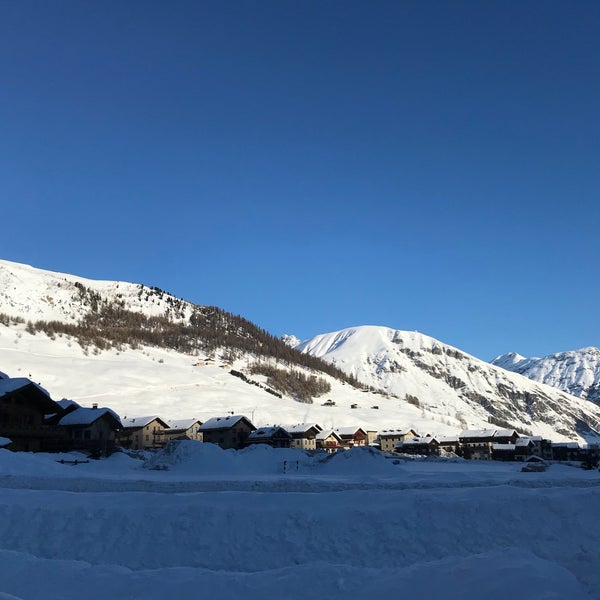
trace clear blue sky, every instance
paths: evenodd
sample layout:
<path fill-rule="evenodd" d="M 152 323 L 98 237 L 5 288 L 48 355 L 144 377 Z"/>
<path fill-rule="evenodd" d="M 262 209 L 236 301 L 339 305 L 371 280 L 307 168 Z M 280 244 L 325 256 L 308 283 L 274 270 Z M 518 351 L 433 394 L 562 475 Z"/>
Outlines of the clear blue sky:
<path fill-rule="evenodd" d="M 199 304 L 213 304 L 247 318 L 276 335 L 291 333 L 303 338 L 353 325 L 372 324 L 421 331 L 487 360 L 511 349 L 530 356 L 600 344 L 600 235 L 600 2 L 595 1 L 300 1 L 204 2 L 0 0 L 0 257 L 91 278 L 124 280 L 154 285 Z"/>

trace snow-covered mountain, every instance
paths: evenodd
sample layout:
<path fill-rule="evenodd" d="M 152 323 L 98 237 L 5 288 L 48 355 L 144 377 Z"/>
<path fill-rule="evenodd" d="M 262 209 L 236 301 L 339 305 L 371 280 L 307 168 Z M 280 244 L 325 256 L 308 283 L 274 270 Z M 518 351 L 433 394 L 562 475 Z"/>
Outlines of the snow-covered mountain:
<path fill-rule="evenodd" d="M 595 439 L 600 425 L 600 410 L 593 404 L 485 362 L 418 332 L 400 331 L 384 327 L 362 326 L 321 335 L 301 344 L 298 349 L 323 359 L 372 386 L 384 390 L 398 399 L 420 407 L 425 414 L 434 413 L 467 428 L 486 422 L 501 426 L 511 427 L 551 436 L 556 432 L 563 436 L 578 436 Z"/>
<path fill-rule="evenodd" d="M 600 349 L 593 347 L 588 347 L 577 350 L 557 353 L 540 358 L 527 358 L 513 352 L 495 358 L 491 363 L 502 368 L 521 374 L 531 379 L 560 389 L 578 397 L 600 404 Z"/>
<path fill-rule="evenodd" d="M 315 422 L 325 427 L 362 426 L 373 430 L 412 427 L 421 433 L 454 434 L 464 428 L 511 427 L 556 439 L 593 439 L 600 428 L 600 407 L 484 362 L 424 335 L 381 327 L 361 327 L 318 336 L 298 346 L 312 361 L 317 356 L 363 382 L 363 388 L 324 368 L 289 363 L 290 348 L 279 339 L 265 361 L 272 366 L 324 379 L 331 390 L 311 403 L 301 403 L 285 389 L 280 398 L 269 391 L 269 375 L 252 373 L 258 353 L 244 345 L 261 331 L 247 321 L 233 321 L 213 307 L 201 307 L 169 295 L 158 288 L 131 283 L 91 280 L 0 260 L 0 370 L 12 377 L 26 376 L 43 385 L 56 399 L 66 397 L 87 405 L 94 403 L 111 407 L 123 417 L 158 413 L 164 418 L 207 418 L 232 412 L 248 415 L 256 425 Z M 170 346 L 155 344 L 152 337 L 131 343 L 81 339 L 81 331 L 90 321 L 101 334 L 112 328 L 115 336 L 132 325 L 121 320 L 122 312 L 138 315 L 146 334 L 157 322 L 187 324 L 201 318 L 209 318 L 210 348 L 183 346 L 179 334 Z M 254 340 L 264 350 L 274 340 L 267 335 Z M 74 329 L 52 325 L 52 321 L 73 325 Z M 47 323 L 42 328 L 31 326 L 36 320 Z M 218 341 L 226 328 L 225 347 Z M 235 336 L 236 347 L 226 346 Z"/>

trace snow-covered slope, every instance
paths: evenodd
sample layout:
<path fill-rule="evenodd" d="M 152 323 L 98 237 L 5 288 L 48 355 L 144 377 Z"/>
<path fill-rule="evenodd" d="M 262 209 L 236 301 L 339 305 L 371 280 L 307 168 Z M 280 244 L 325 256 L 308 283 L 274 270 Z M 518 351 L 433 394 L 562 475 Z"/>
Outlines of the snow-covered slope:
<path fill-rule="evenodd" d="M 81 277 L 38 269 L 30 266 L 0 259 L 0 312 L 33 321 L 40 320 L 52 320 L 75 323 L 91 311 L 93 299 L 86 295 L 84 289 L 92 290 L 102 298 L 120 302 L 127 310 L 144 312 L 148 316 L 163 316 L 168 314 L 175 319 L 189 319 L 194 305 L 178 299 L 155 287 L 150 288 L 143 285 L 123 282 L 90 280 Z"/>
<path fill-rule="evenodd" d="M 199 351 L 192 355 L 167 349 L 142 345 L 133 350 L 126 345 L 100 350 L 92 345 L 84 347 L 66 334 L 36 332 L 27 326 L 27 321 L 48 320 L 77 323 L 103 301 L 115 302 L 127 310 L 187 322 L 197 307 L 157 289 L 131 283 L 90 280 L 0 260 L 0 313 L 14 317 L 10 323 L 0 319 L 0 370 L 12 377 L 24 376 L 42 384 L 56 400 L 66 396 L 87 406 L 93 402 L 113 408 L 121 416 L 159 414 L 164 418 L 206 418 L 228 413 L 245 414 L 257 425 L 315 422 L 326 428 L 359 425 L 372 430 L 411 427 L 424 434 L 455 434 L 463 428 L 482 428 L 490 425 L 511 426 L 555 439 L 593 439 L 600 423 L 600 408 L 556 390 L 478 360 L 426 336 L 379 327 L 361 327 L 319 336 L 298 347 L 354 375 L 372 389 L 365 392 L 329 375 L 319 373 L 331 386 L 331 391 L 311 404 L 302 404 L 287 395 L 279 398 L 230 374 L 230 366 L 263 385 L 267 378 L 244 371 L 257 357 L 241 350 L 233 358 L 217 351 L 211 358 Z M 314 373 L 305 368 L 306 376 Z"/>
<path fill-rule="evenodd" d="M 416 332 L 399 331 L 385 327 L 363 326 L 320 335 L 300 345 L 298 349 L 324 359 L 372 386 L 383 389 L 400 400 L 420 407 L 424 414 L 435 414 L 451 423 L 461 423 L 464 428 L 478 427 L 486 423 L 513 427 L 552 437 L 561 436 L 594 439 L 600 424 L 600 411 L 597 406 L 555 389 L 489 364 L 432 338 Z"/>
<path fill-rule="evenodd" d="M 496 365 L 508 370 L 521 374 L 533 380 L 558 388 L 571 394 L 600 404 L 600 349 L 593 347 L 588 347 L 577 350 L 558 353 L 541 358 L 527 358 L 515 353 L 509 353 L 498 357 L 491 362 Z"/>
<path fill-rule="evenodd" d="M 111 407 L 122 417 L 157 414 L 166 419 L 195 417 L 201 419 L 231 413 L 246 414 L 257 426 L 286 423 L 316 422 L 327 428 L 359 425 L 373 430 L 409 425 L 420 431 L 428 430 L 442 434 L 455 432 L 459 425 L 450 426 L 440 418 L 432 421 L 432 415 L 424 415 L 414 406 L 389 400 L 376 393 L 364 392 L 328 375 L 318 374 L 331 384 L 331 391 L 311 404 L 300 403 L 288 396 L 277 398 L 263 389 L 231 375 L 231 368 L 245 372 L 252 381 L 265 384 L 266 377 L 249 374 L 245 369 L 257 359 L 240 351 L 231 366 L 217 352 L 210 357 L 200 352 L 194 356 L 168 349 L 152 347 L 98 349 L 93 347 L 82 348 L 76 340 L 61 334 L 49 336 L 41 332 L 34 333 L 26 326 L 29 320 L 50 320 L 76 322 L 92 310 L 90 295 L 97 294 L 101 300 L 118 299 L 130 310 L 152 315 L 171 314 L 171 318 L 185 319 L 194 309 L 194 305 L 172 297 L 157 289 L 129 283 L 91 280 L 42 270 L 12 262 L 0 261 L 0 312 L 23 321 L 0 324 L 0 371 L 12 377 L 28 377 L 43 384 L 55 400 L 66 397 L 87 406 L 93 403 Z M 332 400 L 335 406 L 321 406 L 326 400 Z M 87 290 L 82 297 L 80 284 Z"/>

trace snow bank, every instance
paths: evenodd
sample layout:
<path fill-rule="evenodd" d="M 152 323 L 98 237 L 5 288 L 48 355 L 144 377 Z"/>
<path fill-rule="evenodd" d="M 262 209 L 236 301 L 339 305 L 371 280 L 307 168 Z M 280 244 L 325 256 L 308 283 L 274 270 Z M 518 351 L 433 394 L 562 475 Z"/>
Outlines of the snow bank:
<path fill-rule="evenodd" d="M 181 475 L 210 476 L 220 478 L 227 478 L 232 476 L 245 477 L 253 477 L 267 475 L 279 475 L 287 472 L 286 463 L 297 463 L 304 466 L 312 464 L 314 459 L 305 452 L 297 449 L 274 449 L 266 445 L 256 445 L 240 451 L 232 450 L 223 450 L 217 444 L 203 443 L 192 441 L 173 441 L 146 461 L 145 468 L 152 470 L 167 469 Z"/>
<path fill-rule="evenodd" d="M 511 556 L 498 552 L 491 552 L 464 558 L 454 557 L 399 569 L 379 569 L 357 568 L 320 562 L 252 573 L 183 568 L 174 568 L 135 571 L 112 565 L 93 566 L 84 562 L 38 559 L 28 554 L 0 551 L 0 561 L 5 571 L 2 586 L 30 600 L 44 600 L 49 597 L 59 597 L 63 600 L 104 600 L 108 598 L 144 598 L 148 600 L 162 600 L 166 597 L 184 598 L 191 597 L 242 598 L 249 600 L 262 600 L 273 597 L 274 591 L 289 600 L 311 597 L 338 599 L 350 597 L 395 597 L 401 589 L 417 590 L 420 595 L 450 600 L 479 597 L 488 600 L 506 600 L 508 588 L 528 600 L 589 600 L 574 576 L 556 564 L 539 558 L 526 551 L 516 550 Z M 15 596 L 0 593 L 0 600 L 21 600 Z"/>
<path fill-rule="evenodd" d="M 504 599 L 509 588 L 530 600 L 587 599 L 600 597 L 600 563 L 598 507 L 600 503 L 599 473 L 554 464 L 547 473 L 520 473 L 517 465 L 483 462 L 403 461 L 399 464 L 366 447 L 327 457 L 260 446 L 239 452 L 225 451 L 211 444 L 175 443 L 145 462 L 122 454 L 76 466 L 60 465 L 52 455 L 17 454 L 0 449 L 0 592 L 29 599 L 131 597 L 164 598 L 165 594 L 181 598 L 193 589 L 203 596 L 260 598 L 271 597 L 273 588 L 289 599 L 305 597 L 307 582 L 312 582 L 310 594 L 335 600 L 358 594 L 368 597 L 397 594 L 398 589 L 411 589 L 452 600 L 468 598 Z M 298 471 L 282 472 L 284 460 L 291 464 L 298 460 Z"/>
<path fill-rule="evenodd" d="M 329 455 L 319 461 L 323 473 L 329 475 L 359 475 L 363 477 L 381 476 L 385 475 L 392 476 L 398 476 L 402 474 L 402 469 L 399 465 L 400 461 L 387 458 L 378 450 L 368 447 L 356 447 L 344 452 L 340 452 Z"/>

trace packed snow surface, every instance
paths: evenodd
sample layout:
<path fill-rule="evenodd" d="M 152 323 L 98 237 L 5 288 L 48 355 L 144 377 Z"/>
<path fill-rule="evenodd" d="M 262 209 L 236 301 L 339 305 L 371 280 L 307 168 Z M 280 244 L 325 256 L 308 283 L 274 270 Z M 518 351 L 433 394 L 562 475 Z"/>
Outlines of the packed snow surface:
<path fill-rule="evenodd" d="M 331 456 L 260 446 L 237 452 L 195 442 L 178 442 L 154 454 L 116 454 L 105 460 L 71 464 L 78 455 L 38 455 L 0 451 L 0 597 L 77 599 L 186 597 L 192 589 L 197 597 L 265 599 L 276 590 L 281 598 L 329 597 L 390 597 L 402 589 L 451 600 L 478 598 L 505 600 L 508 589 L 529 600 L 589 600 L 600 595 L 597 505 L 600 500 L 600 474 L 556 463 L 543 473 L 522 473 L 518 464 L 453 460 L 406 460 L 363 447 Z"/>

